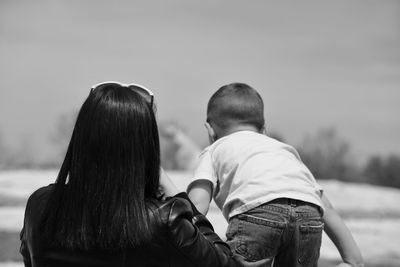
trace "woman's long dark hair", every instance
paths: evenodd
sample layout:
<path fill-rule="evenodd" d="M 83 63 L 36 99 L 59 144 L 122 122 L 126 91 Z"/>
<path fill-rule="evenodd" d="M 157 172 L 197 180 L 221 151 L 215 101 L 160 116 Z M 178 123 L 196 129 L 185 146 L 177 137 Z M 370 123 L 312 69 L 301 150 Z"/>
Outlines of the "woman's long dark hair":
<path fill-rule="evenodd" d="M 156 198 L 159 182 L 160 152 L 158 131 L 153 108 L 143 97 L 129 88 L 116 85 L 101 86 L 91 92 L 79 112 L 68 149 L 49 200 L 45 209 L 43 224 L 44 236 L 49 240 L 63 247 L 84 249 L 97 248 L 122 248 L 136 245 L 151 238 L 151 230 L 149 226 L 148 205 L 151 199 Z"/>

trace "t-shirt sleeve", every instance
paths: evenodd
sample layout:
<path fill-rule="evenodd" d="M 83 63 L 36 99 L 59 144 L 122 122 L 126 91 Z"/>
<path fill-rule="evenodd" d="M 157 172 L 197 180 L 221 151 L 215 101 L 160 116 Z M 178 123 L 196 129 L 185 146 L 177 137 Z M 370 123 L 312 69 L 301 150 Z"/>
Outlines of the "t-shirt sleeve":
<path fill-rule="evenodd" d="M 315 181 L 316 186 L 315 184 L 317 190 L 320 197 L 322 197 L 322 196 L 324 193 L 324 191 L 322 187 Z"/>
<path fill-rule="evenodd" d="M 217 178 L 214 167 L 213 168 L 212 156 L 209 147 L 207 147 L 207 148 L 203 150 L 199 157 L 199 161 L 197 166 L 195 169 L 193 177 L 191 181 L 191 183 L 192 183 L 199 180 L 206 180 L 210 181 L 213 185 L 214 189 L 217 183 Z"/>

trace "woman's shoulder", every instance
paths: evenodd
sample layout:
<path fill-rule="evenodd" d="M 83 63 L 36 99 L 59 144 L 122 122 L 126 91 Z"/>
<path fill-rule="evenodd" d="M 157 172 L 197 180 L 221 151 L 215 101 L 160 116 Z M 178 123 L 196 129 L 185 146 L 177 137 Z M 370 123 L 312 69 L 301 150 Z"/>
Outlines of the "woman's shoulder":
<path fill-rule="evenodd" d="M 41 187 L 34 191 L 30 196 L 28 200 L 29 201 L 34 201 L 34 200 L 43 198 L 44 196 L 48 196 L 54 189 L 55 188 L 55 184 L 49 184 L 49 185 Z"/>
<path fill-rule="evenodd" d="M 54 190 L 55 186 L 54 184 L 51 184 L 47 186 L 44 186 L 34 191 L 29 197 L 26 206 L 26 210 L 39 209 L 43 208 L 43 206 L 47 201 L 52 191 Z"/>
<path fill-rule="evenodd" d="M 33 192 L 28 199 L 25 210 L 25 226 L 23 227 L 28 227 L 26 226 L 32 227 L 38 223 L 44 211 L 46 204 L 49 199 L 50 194 L 54 189 L 54 184 L 50 184 L 50 185 L 42 187 Z"/>

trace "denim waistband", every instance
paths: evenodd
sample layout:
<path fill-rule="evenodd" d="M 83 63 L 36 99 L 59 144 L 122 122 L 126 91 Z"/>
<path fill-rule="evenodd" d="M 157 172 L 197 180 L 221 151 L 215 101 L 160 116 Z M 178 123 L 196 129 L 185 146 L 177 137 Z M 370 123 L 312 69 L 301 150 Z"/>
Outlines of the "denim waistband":
<path fill-rule="evenodd" d="M 322 208 L 317 205 L 307 202 L 299 200 L 287 198 L 278 198 L 263 204 L 257 207 L 243 213 L 244 214 L 248 214 L 252 215 L 254 213 L 264 212 L 269 213 L 271 212 L 281 214 L 287 216 L 295 214 L 296 218 L 323 217 L 323 212 Z"/>
<path fill-rule="evenodd" d="M 268 203 L 265 204 L 279 204 L 288 205 L 293 207 L 306 206 L 311 206 L 317 208 L 321 213 L 322 211 L 322 209 L 318 205 L 308 202 L 295 199 L 287 198 L 279 198 L 268 202 Z"/>

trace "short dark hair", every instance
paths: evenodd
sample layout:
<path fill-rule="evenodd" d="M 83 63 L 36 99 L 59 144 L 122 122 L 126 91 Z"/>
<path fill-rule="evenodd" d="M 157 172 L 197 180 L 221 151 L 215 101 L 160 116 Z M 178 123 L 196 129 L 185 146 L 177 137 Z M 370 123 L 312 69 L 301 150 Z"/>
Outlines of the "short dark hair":
<path fill-rule="evenodd" d="M 156 198 L 159 182 L 160 152 L 158 131 L 153 108 L 142 96 L 129 88 L 115 84 L 111 84 L 92 90 L 79 112 L 66 155 L 60 170 L 53 190 L 47 203 L 43 219 L 43 233 L 46 239 L 60 246 L 74 249 L 105 248 L 112 248 L 117 249 L 136 245 L 151 238 L 151 230 L 148 212 L 149 200 Z"/>
<path fill-rule="evenodd" d="M 235 125 L 242 124 L 252 125 L 261 130 L 264 125 L 264 106 L 262 98 L 257 91 L 248 85 L 243 83 L 232 83 L 223 86 L 216 91 L 211 97 L 208 103 L 207 110 L 207 121 L 213 123 L 222 129 L 226 130 Z"/>

